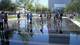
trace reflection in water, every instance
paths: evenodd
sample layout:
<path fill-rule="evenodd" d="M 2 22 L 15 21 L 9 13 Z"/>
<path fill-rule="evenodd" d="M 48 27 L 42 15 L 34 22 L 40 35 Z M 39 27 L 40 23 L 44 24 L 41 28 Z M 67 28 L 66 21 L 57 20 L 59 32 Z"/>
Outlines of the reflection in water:
<path fill-rule="evenodd" d="M 19 33 L 20 37 L 21 38 L 24 45 L 28 45 L 29 40 L 33 37 L 33 33 L 29 32 L 31 33 L 27 32 L 25 33 Z M 26 42 L 25 43 L 25 41 L 26 41 Z"/>
<path fill-rule="evenodd" d="M 20 19 L 17 19 L 17 23 L 18 25 L 17 24 L 18 28 L 17 29 L 19 33 L 20 31 Z"/>
<path fill-rule="evenodd" d="M 48 26 L 49 38 L 49 43 L 52 44 L 57 44 L 61 45 L 61 44 L 65 45 L 69 45 L 70 37 L 70 35 L 68 34 L 58 34 L 61 33 L 63 32 L 61 31 L 58 33 L 57 34 L 58 31 L 57 30 L 61 30 L 61 27 L 62 26 L 58 26 L 57 28 L 57 24 L 58 23 L 54 22 L 54 29 L 51 28 L 52 23 L 51 20 L 48 20 Z M 55 32 L 56 30 L 57 32 Z M 58 29 L 58 28 L 59 28 L 60 29 Z"/>
<path fill-rule="evenodd" d="M 72 33 L 70 35 L 70 45 L 80 45 L 80 34 L 76 34 Z"/>
<path fill-rule="evenodd" d="M 72 36 L 68 34 L 65 34 L 63 33 L 63 34 L 55 33 L 51 31 L 54 31 L 54 29 L 52 29 L 54 25 L 52 27 L 53 22 L 51 22 L 52 20 L 48 20 L 47 24 L 45 23 L 45 21 L 43 21 L 43 23 L 39 22 L 39 25 L 38 22 L 34 21 L 35 22 L 35 24 L 32 24 L 32 22 L 31 22 L 27 24 L 27 27 L 28 29 L 27 29 L 28 31 L 23 31 L 23 30 L 26 30 L 24 29 L 22 30 L 21 33 L 18 33 L 16 34 L 16 33 L 13 33 L 13 37 L 11 38 L 12 39 L 12 41 L 16 40 L 17 41 L 18 40 L 18 41 L 22 41 L 22 44 L 21 43 L 17 43 L 17 42 L 14 43 L 13 42 L 9 42 L 9 41 L 6 42 L 6 41 L 2 40 L 1 44 L 5 45 L 6 44 L 6 45 L 9 45 L 9 43 L 10 43 L 10 45 L 14 45 L 16 43 L 17 45 L 33 45 L 35 41 L 36 42 L 35 44 L 40 45 L 40 42 L 43 45 L 42 43 L 46 43 L 48 45 L 48 44 L 64 44 L 64 45 L 69 45 L 69 42 L 71 45 L 74 44 L 74 43 L 77 44 L 78 43 L 79 44 L 80 41 L 80 36 L 76 36 L 75 37 L 73 35 Z M 2 33 L 1 39 L 4 39 L 5 38 L 6 39 L 9 40 L 9 38 L 10 36 L 8 36 L 8 33 Z M 20 28 L 19 29 L 21 29 L 22 28 L 25 27 L 25 21 L 23 20 L 20 21 Z M 23 44 L 25 40 L 26 42 L 25 44 Z M 42 34 L 41 32 L 45 32 Z M 68 26 L 64 24 L 65 26 Z M 42 30 L 40 30 L 40 27 Z M 32 25 L 34 26 L 32 27 Z M 4 34 L 5 36 L 3 36 Z M 30 43 L 33 42 L 33 43 Z M 35 27 L 33 28 L 33 27 Z M 34 28 L 36 28 L 34 29 Z M 63 20 L 64 21 L 64 20 Z M 44 23 L 44 24 L 43 23 Z M 19 25 L 18 25 L 19 26 Z M 37 25 L 37 26 L 36 26 Z M 41 27 L 40 26 L 41 26 Z M 70 29 L 69 29 L 70 30 Z M 17 31 L 17 30 L 16 30 Z M 39 33 L 38 32 L 39 32 Z M 37 33 L 38 33 L 38 34 Z M 77 34 L 76 34 L 77 35 Z M 4 38 L 3 37 L 4 37 Z M 38 44 L 39 43 L 39 44 Z"/>
<path fill-rule="evenodd" d="M 32 26 L 32 22 L 27 22 L 27 30 L 23 31 L 24 32 L 19 33 L 20 37 L 24 43 L 25 40 L 27 42 L 23 44 L 25 45 L 28 45 L 28 41 L 33 37 L 33 33 Z"/>
<path fill-rule="evenodd" d="M 29 34 L 32 38 L 33 34 L 33 31 L 32 26 L 32 22 L 33 21 L 29 22 L 29 29 L 28 29 L 30 33 Z"/>
<path fill-rule="evenodd" d="M 69 45 L 70 37 L 70 35 L 66 34 L 68 35 L 64 34 L 49 34 L 49 43 L 54 44 L 60 44 Z"/>
<path fill-rule="evenodd" d="M 4 29 L 8 29 L 9 27 L 8 26 L 8 22 L 4 22 Z"/>
<path fill-rule="evenodd" d="M 28 22 L 27 27 L 28 32 L 32 33 L 33 32 L 32 29 L 32 22 Z"/>
<path fill-rule="evenodd" d="M 1 45 L 9 45 L 9 38 L 12 37 L 12 32 L 10 31 L 4 31 L 6 32 L 1 32 Z"/>
<path fill-rule="evenodd" d="M 4 30 L 0 31 L 1 36 L 0 34 L 1 41 L 1 45 L 9 45 L 9 39 L 12 35 L 12 30 L 9 30 L 8 25 L 7 19 L 5 19 L 4 26 Z"/>
<path fill-rule="evenodd" d="M 43 34 L 43 20 L 41 20 L 41 28 L 40 30 Z"/>
<path fill-rule="evenodd" d="M 41 33 L 43 33 L 43 29 L 40 29 Z"/>

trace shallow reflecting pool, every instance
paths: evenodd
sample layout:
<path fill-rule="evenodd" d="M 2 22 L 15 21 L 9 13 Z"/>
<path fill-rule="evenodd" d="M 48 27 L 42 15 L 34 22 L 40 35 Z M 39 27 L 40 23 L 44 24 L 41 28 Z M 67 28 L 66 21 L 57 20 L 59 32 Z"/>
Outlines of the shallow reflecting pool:
<path fill-rule="evenodd" d="M 63 19 L 62 25 L 61 29 L 63 33 L 59 34 L 61 33 L 56 32 L 55 28 L 53 27 L 55 26 L 53 20 L 52 19 L 48 21 L 47 21 L 45 18 L 43 22 L 41 21 L 39 20 L 41 19 L 33 19 L 32 23 L 27 22 L 27 21 L 25 18 L 24 20 L 20 20 L 20 22 L 15 21 L 13 24 L 14 25 L 9 25 L 12 26 L 12 29 L 13 28 L 17 28 L 14 30 L 10 30 L 2 32 L 0 32 L 0 37 L 1 41 L 0 39 L 0 45 L 80 45 L 79 41 L 80 43 L 80 35 L 79 31 L 77 32 L 78 31 L 74 32 L 76 31 L 74 30 L 79 30 L 80 28 L 74 24 L 70 21 L 66 19 Z"/>

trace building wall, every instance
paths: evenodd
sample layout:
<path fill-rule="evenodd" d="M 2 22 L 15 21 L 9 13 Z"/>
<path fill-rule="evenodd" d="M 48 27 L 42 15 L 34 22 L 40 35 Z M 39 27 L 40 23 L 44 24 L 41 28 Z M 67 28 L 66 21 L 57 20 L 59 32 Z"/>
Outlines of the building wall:
<path fill-rule="evenodd" d="M 68 3 L 69 5 L 70 1 L 71 0 L 48 0 L 48 3 L 49 9 L 53 10 L 52 9 L 64 8 Z"/>
<path fill-rule="evenodd" d="M 54 1 L 52 0 L 48 0 L 48 8 L 51 10 L 53 10 L 54 6 L 54 2 L 53 4 Z"/>
<path fill-rule="evenodd" d="M 54 2 L 52 3 L 59 4 L 67 4 L 69 0 L 54 0 Z"/>

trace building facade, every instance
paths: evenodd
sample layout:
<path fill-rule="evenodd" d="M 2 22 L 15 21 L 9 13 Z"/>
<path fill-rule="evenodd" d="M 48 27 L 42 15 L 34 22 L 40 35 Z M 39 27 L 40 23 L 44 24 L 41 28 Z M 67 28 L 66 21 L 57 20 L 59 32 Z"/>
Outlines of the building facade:
<path fill-rule="evenodd" d="M 52 11 L 55 9 L 59 9 L 63 8 L 68 4 L 70 3 L 70 0 L 48 0 L 48 8 Z"/>

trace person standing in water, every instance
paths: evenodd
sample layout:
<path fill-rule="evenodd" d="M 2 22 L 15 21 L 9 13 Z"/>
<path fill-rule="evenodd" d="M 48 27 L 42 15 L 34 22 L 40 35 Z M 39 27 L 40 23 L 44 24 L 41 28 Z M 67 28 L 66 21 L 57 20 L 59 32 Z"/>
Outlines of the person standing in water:
<path fill-rule="evenodd" d="M 30 22 L 32 22 L 32 14 L 31 11 L 29 17 L 30 15 Z"/>
<path fill-rule="evenodd" d="M 40 16 L 41 20 L 40 19 L 41 25 L 41 29 L 40 30 L 43 34 L 43 17 L 41 12 Z"/>
<path fill-rule="evenodd" d="M 17 15 L 18 21 L 20 18 L 20 11 Z"/>
<path fill-rule="evenodd" d="M 3 26 L 4 20 L 3 22 L 4 18 L 4 12 L 2 11 L 0 15 L 0 31 L 3 31 L 4 27 Z"/>
<path fill-rule="evenodd" d="M 27 13 L 27 22 L 29 22 L 29 13 Z"/>
<path fill-rule="evenodd" d="M 8 20 L 7 13 L 5 13 L 4 18 L 4 23 L 6 30 L 8 27 Z"/>

